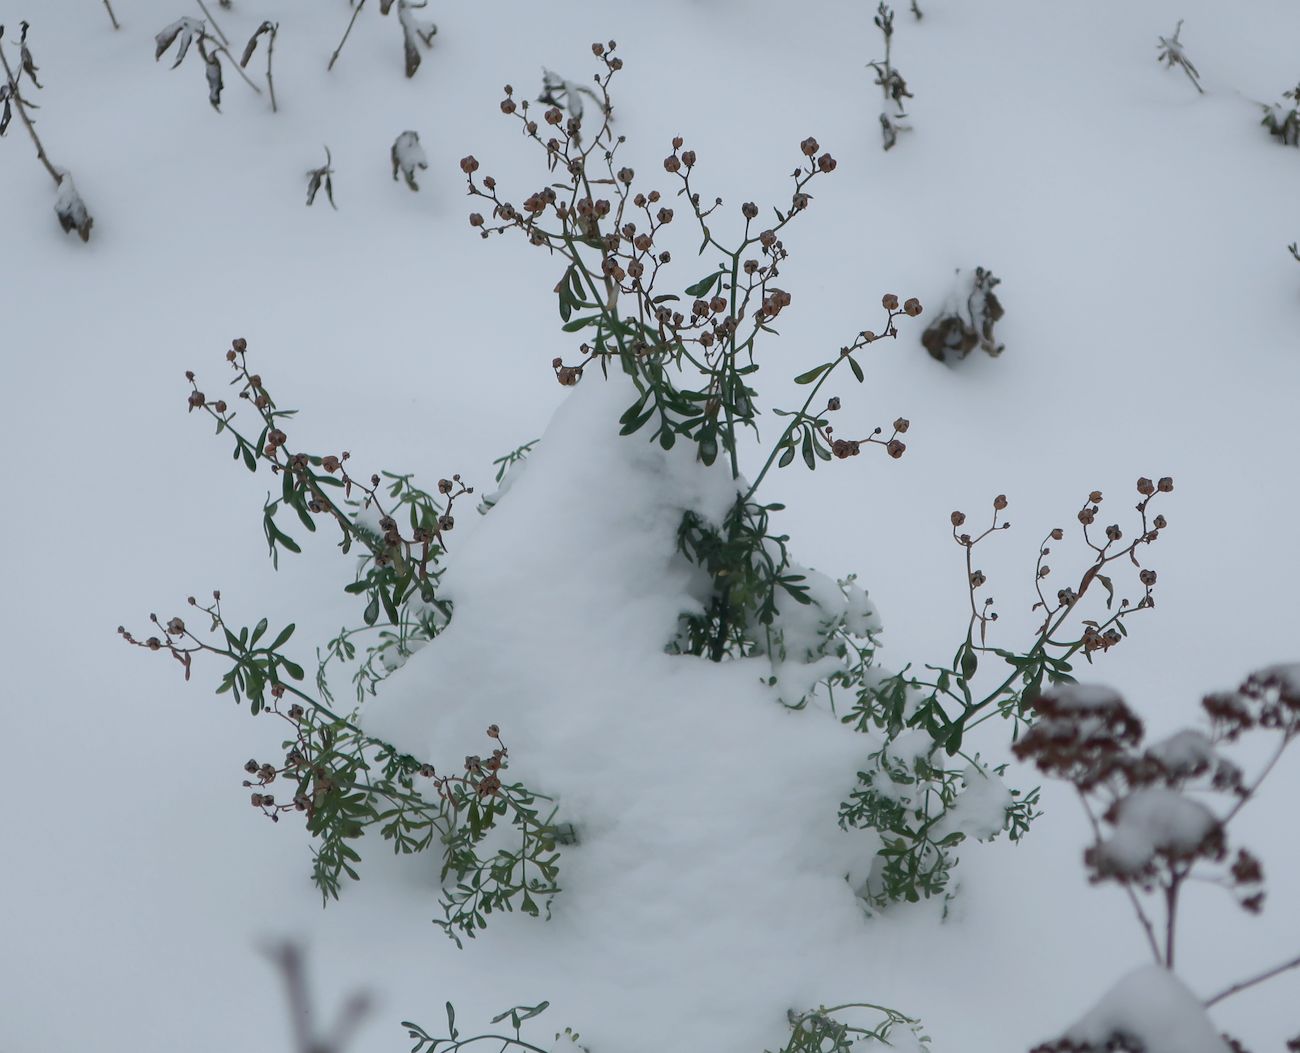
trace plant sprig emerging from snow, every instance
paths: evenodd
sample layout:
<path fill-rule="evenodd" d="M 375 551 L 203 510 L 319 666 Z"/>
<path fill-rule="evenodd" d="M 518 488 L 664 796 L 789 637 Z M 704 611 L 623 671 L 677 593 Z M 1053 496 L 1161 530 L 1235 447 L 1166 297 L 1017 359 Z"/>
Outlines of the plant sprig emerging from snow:
<path fill-rule="evenodd" d="M 1179 38 L 1184 20 L 1179 19 L 1172 35 L 1167 38 L 1163 36 L 1158 38 L 1158 61 L 1164 62 L 1167 68 L 1180 66 L 1199 94 L 1204 94 L 1204 89 L 1200 86 L 1198 70 L 1187 57 Z"/>
<path fill-rule="evenodd" d="M 205 411 L 234 442 L 234 457 L 255 473 L 264 464 L 281 480 L 280 497 L 266 500 L 262 525 L 273 562 L 282 550 L 302 551 L 276 516 L 287 509 L 312 533 L 319 517 L 333 522 L 342 534 L 338 545 L 345 554 L 356 544 L 365 552 L 347 592 L 365 599 L 361 626 L 343 630 L 318 660 L 315 695 L 303 690 L 304 668 L 283 651 L 296 627 L 287 625 L 268 642 L 267 618 L 250 628 L 228 624 L 216 592 L 210 605 L 188 602 L 211 620 L 210 633 L 201 636 L 179 616 L 165 622 L 150 616 L 160 633 L 141 640 L 119 627 L 127 643 L 172 656 L 190 677 L 194 655 L 206 654 L 228 663 L 217 690 L 249 703 L 250 713 L 278 715 L 293 730 L 282 763 L 248 761 L 252 805 L 277 822 L 285 811 L 303 812 L 315 840 L 313 877 L 324 898 L 338 897 L 343 875 L 357 880 L 360 856 L 353 845 L 368 829 L 377 828 L 399 854 L 439 848 L 446 888 L 439 925 L 455 940 L 476 934 L 492 911 L 515 910 L 538 916 L 559 889 L 554 809 L 542 810 L 543 796 L 503 779 L 509 756 L 494 724 L 487 732 L 497 745 L 489 757 L 467 756 L 463 774 L 449 775 L 361 730 L 352 717 L 337 711 L 325 676 L 328 663 L 356 658 L 355 636 L 379 632 L 356 676 L 358 702 L 419 646 L 436 636 L 451 616 L 451 606 L 435 593 L 447 536 L 454 527 L 454 502 L 474 492 L 456 476 L 439 481 L 437 497 L 415 487 L 408 475 L 374 474 L 366 481 L 348 473 L 349 453 L 318 455 L 292 451 L 284 429 L 296 412 L 279 408 L 260 377 L 248 368 L 246 340 L 236 339 L 227 353 L 238 398 L 253 408 L 259 433 L 244 432 L 225 399 L 209 400 L 190 373 L 189 411 Z M 502 824 L 515 830 L 510 849 L 486 844 Z M 292 798 L 281 800 L 266 787 L 280 779 L 293 784 Z"/>
<path fill-rule="evenodd" d="M 64 233 L 75 231 L 83 242 L 88 242 L 94 221 L 78 192 L 68 171 L 56 166 L 49 158 L 28 111 L 36 106 L 24 97 L 21 84 L 24 73 L 35 88 L 42 89 L 36 75 L 38 71 L 28 44 L 29 23 L 23 20 L 20 24 L 17 61 L 11 66 L 4 39 L 5 27 L 0 24 L 0 63 L 4 67 L 5 81 L 0 86 L 0 137 L 6 133 L 16 110 L 36 149 L 37 157 L 58 188 L 55 203 L 55 212 Z"/>

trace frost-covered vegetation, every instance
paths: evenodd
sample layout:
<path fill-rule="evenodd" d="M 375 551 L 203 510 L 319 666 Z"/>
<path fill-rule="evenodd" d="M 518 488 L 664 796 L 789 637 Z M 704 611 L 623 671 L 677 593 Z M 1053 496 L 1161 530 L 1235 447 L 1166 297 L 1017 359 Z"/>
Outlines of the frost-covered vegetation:
<path fill-rule="evenodd" d="M 333 15 L 266 0 L 58 15 L 4 34 L 3 135 L 16 115 L 57 188 L 57 220 L 87 242 L 92 221 L 68 174 L 45 156 L 46 112 L 100 202 L 94 244 L 67 243 L 16 208 L 17 382 L 31 397 L 9 421 L 75 474 L 37 483 L 33 505 L 52 527 L 36 558 L 15 567 L 16 696 L 64 703 L 12 713 L 14 741 L 55 743 L 80 765 L 40 812 L 66 823 L 20 814 L 12 902 L 30 902 L 0 963 L 21 1008 L 0 1045 L 74 1046 L 28 978 L 31 960 L 90 963 L 57 998 L 100 1024 L 104 1049 L 165 1048 L 180 1020 L 216 1016 L 194 1047 L 437 1051 L 848 1050 L 1251 1051 L 1299 1042 L 1280 993 L 1297 975 L 1284 814 L 1300 700 L 1284 600 L 1258 600 L 1262 554 L 1281 597 L 1300 566 L 1269 539 L 1300 510 L 1283 478 L 1288 396 L 1300 374 L 1278 343 L 1296 309 L 1275 212 L 1186 213 L 1216 174 L 1188 165 L 1199 122 L 1230 136 L 1256 193 L 1295 175 L 1232 80 L 1277 77 L 1288 56 L 1244 62 L 1211 12 L 1194 12 L 1199 70 L 1182 50 L 1182 14 L 1160 4 L 1160 62 L 1182 67 L 1197 96 L 1139 56 L 1155 29 L 1133 16 L 1057 29 L 1029 8 L 836 9 L 843 33 L 830 40 L 799 25 L 750 39 L 726 5 L 670 5 L 655 21 L 611 10 L 609 35 L 576 49 L 571 20 L 506 42 L 489 12 L 446 12 L 440 35 L 415 0 L 339 0 Z M 1072 108 L 1149 147 L 1116 183 Z M 66 662 L 66 638 L 89 610 L 131 646 Z M 1243 311 L 1228 374 L 1212 326 L 1194 315 L 1209 293 Z M 1240 688 L 1204 697 L 1205 729 L 1187 728 L 1180 695 L 1254 669 Z M 123 999 L 142 942 L 158 956 L 197 951 Z M 743 71 L 770 101 L 760 113 L 721 120 Z M 927 102 L 923 127 L 906 126 L 899 47 Z M 50 784 L 44 748 L 19 761 L 18 785 Z M 815 56 L 826 86 L 787 72 L 783 49 Z M 173 87 L 195 55 L 211 107 Z M 84 821 L 124 778 L 124 819 Z M 58 400 L 72 399 L 96 447 L 71 439 Z M 1267 131 L 1293 146 L 1282 104 L 1264 109 Z M 82 470 L 89 447 L 112 459 L 106 485 Z M 87 705 L 108 683 L 121 701 L 110 719 Z M 78 856 L 102 860 L 88 901 Z M 16 163 L 10 202 L 37 199 Z M 1247 390 L 1256 409 L 1246 423 L 1227 412 Z M 85 565 L 106 537 L 124 558 Z M 208 684 L 223 706 L 183 705 Z M 266 985 L 268 957 L 290 1005 Z M 1115 107 L 1118 85 L 1144 104 Z"/>

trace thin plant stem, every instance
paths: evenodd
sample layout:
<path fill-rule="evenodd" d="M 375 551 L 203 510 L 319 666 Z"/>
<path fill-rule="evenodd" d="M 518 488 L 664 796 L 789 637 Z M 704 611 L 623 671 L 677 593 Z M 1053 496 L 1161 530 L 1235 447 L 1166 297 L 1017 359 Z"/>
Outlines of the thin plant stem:
<path fill-rule="evenodd" d="M 364 6 L 366 0 L 360 0 L 356 4 L 351 17 L 340 42 L 332 55 L 327 67 L 327 72 L 332 70 L 349 36 L 353 26 L 361 10 Z"/>
<path fill-rule="evenodd" d="M 277 104 L 274 89 L 272 71 L 272 56 L 274 44 L 278 30 L 278 23 L 275 23 L 269 33 L 267 44 L 267 66 L 266 79 L 273 113 L 278 112 Z"/>
<path fill-rule="evenodd" d="M 1158 965 L 1162 963 L 1162 958 L 1155 935 L 1154 927 L 1144 911 L 1138 898 L 1130 885 L 1124 883 L 1123 887 L 1147 938 L 1148 943 L 1154 959 Z M 1094 833 L 1094 837 L 1098 842 L 1102 841 L 1100 826 L 1083 792 L 1076 787 L 1080 801 Z"/>
<path fill-rule="evenodd" d="M 52 163 L 48 157 L 31 120 L 26 111 L 26 104 L 19 90 L 18 83 L 8 62 L 4 47 L 0 44 L 0 60 L 3 64 L 7 80 L 17 111 L 35 146 L 38 158 L 58 187 L 62 181 L 62 174 Z"/>
<path fill-rule="evenodd" d="M 103 0 L 103 3 L 110 17 L 114 30 L 120 30 L 120 26 L 116 18 L 111 5 L 110 0 Z"/>
<path fill-rule="evenodd" d="M 205 4 L 203 0 L 197 0 L 198 5 L 217 34 L 221 39 L 222 43 L 229 47 L 229 40 L 226 36 Z"/>
<path fill-rule="evenodd" d="M 1291 969 L 1300 967 L 1300 956 L 1297 957 L 1265 971 L 1253 977 L 1230 986 L 1202 1003 L 1205 1008 L 1209 1008 L 1221 1001 L 1237 993 Z"/>

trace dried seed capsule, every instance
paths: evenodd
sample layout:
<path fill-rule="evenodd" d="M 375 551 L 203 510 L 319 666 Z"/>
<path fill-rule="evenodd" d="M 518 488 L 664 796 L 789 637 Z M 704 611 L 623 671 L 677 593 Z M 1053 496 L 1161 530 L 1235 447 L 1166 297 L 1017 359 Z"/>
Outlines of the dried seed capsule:
<path fill-rule="evenodd" d="M 899 305 L 899 301 L 896 295 L 891 293 L 887 293 L 882 298 L 882 306 L 889 311 L 893 311 L 897 309 Z"/>
<path fill-rule="evenodd" d="M 953 511 L 950 516 L 950 522 L 954 528 L 962 526 L 966 520 L 965 514 L 959 511 Z"/>

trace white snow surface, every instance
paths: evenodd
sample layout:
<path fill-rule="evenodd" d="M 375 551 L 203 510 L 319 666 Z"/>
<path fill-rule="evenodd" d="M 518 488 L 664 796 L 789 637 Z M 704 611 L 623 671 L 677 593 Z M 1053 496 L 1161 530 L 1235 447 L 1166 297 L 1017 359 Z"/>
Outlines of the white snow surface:
<path fill-rule="evenodd" d="M 415 78 L 403 78 L 400 26 L 367 3 L 333 72 L 324 70 L 352 12 L 346 0 L 207 0 L 237 52 L 263 18 L 276 20 L 276 114 L 228 68 L 220 115 L 209 106 L 200 62 L 153 61 L 155 32 L 200 10 L 192 0 L 114 0 L 118 33 L 98 0 L 0 0 L 7 43 L 24 17 L 42 83 L 35 119 L 53 164 L 70 171 L 95 223 L 88 245 L 57 229 L 54 189 L 17 118 L 0 144 L 0 339 L 11 507 L 0 523 L 6 818 L 0 885 L 0 1050 L 51 1053 L 291 1049 L 283 994 L 258 948 L 285 935 L 305 941 L 321 1021 L 358 988 L 377 1001 L 349 1053 L 408 1050 L 402 1018 L 436 1027 L 448 998 L 467 1032 L 510 1005 L 551 999 L 536 1039 L 572 1025 L 596 1053 L 639 1049 L 755 1053 L 786 1041 L 786 1009 L 867 999 L 922 1017 L 938 1051 L 1008 1053 L 1060 1032 L 1082 1002 L 1146 949 L 1122 893 L 1087 883 L 1079 856 L 1092 835 L 1069 791 L 1045 785 L 1042 817 L 1021 844 L 963 845 L 956 900 L 864 916 L 843 876 L 860 883 L 873 835 L 840 833 L 833 816 L 866 746 L 815 709 L 787 714 L 756 681 L 761 664 L 705 667 L 657 651 L 691 585 L 672 551 L 670 524 L 686 500 L 722 499 L 714 478 L 617 435 L 580 442 L 621 399 L 592 370 L 572 395 L 553 383 L 549 361 L 577 352 L 555 315 L 556 261 L 516 240 L 474 237 L 458 159 L 472 151 L 517 202 L 550 177 L 499 107 L 503 83 L 535 98 L 543 65 L 586 79 L 592 39 L 617 39 L 616 126 L 638 178 L 669 191 L 661 163 L 675 134 L 700 153 L 694 181 L 724 235 L 740 230 L 739 203 L 783 201 L 800 139 L 814 134 L 839 164 L 789 231 L 781 281 L 795 299 L 760 356 L 760 405 L 790 407 L 807 391 L 790 381 L 880 318 L 880 294 L 918 295 L 932 318 L 958 267 L 997 273 L 1006 353 L 946 369 L 924 354 L 916 322 L 863 358 L 867 382 L 835 384 L 845 436 L 908 416 L 907 453 L 776 472 L 763 485 L 796 559 L 837 579 L 855 571 L 885 620 L 884 666 L 947 662 L 967 630 L 967 582 L 947 517 L 1008 494 L 1013 528 L 979 548 L 1000 617 L 989 643 L 1015 648 L 1032 635 L 1037 544 L 1096 487 L 1106 492 L 1101 519 L 1133 531 L 1134 479 L 1172 474 L 1178 489 L 1160 500 L 1171 525 L 1149 552 L 1160 602 L 1083 675 L 1116 685 L 1158 739 L 1192 722 L 1198 698 L 1294 653 L 1300 550 L 1277 525 L 1300 521 L 1295 410 L 1300 269 L 1285 247 L 1300 236 L 1300 151 L 1277 145 L 1258 120 L 1294 81 L 1300 11 L 1292 1 L 923 0 L 920 24 L 899 3 L 893 58 L 908 79 L 911 132 L 883 154 L 867 60 L 881 54 L 870 5 L 833 0 L 795 12 L 785 0 L 673 0 L 630 6 L 555 0 L 520 33 L 482 5 L 429 4 L 440 31 Z M 298 625 L 288 650 L 312 672 L 313 648 L 361 616 L 328 529 L 272 573 L 259 523 L 270 477 L 249 475 L 186 402 L 188 368 L 211 398 L 226 394 L 223 352 L 240 335 L 278 401 L 297 408 L 289 439 L 317 452 L 351 450 L 355 471 L 412 471 L 425 487 L 454 472 L 490 490 L 494 457 L 549 432 L 498 508 L 482 519 L 458 502 L 447 579 L 458 605 L 450 632 L 400 670 L 370 717 L 453 766 L 500 723 L 518 776 L 557 796 L 584 839 L 566 852 L 552 921 L 500 916 L 461 952 L 428 923 L 438 910 L 433 859 L 395 860 L 377 838 L 363 844 L 362 880 L 322 912 L 300 823 L 269 823 L 249 807 L 242 763 L 278 754 L 283 731 L 212 694 L 221 667 L 199 660 L 187 685 L 173 661 L 121 645 L 114 626 L 141 631 L 219 588 L 232 621 Z M 1289 755 L 1232 829 L 1263 860 L 1271 895 L 1261 920 L 1210 888 L 1185 899 L 1178 968 L 1195 991 L 1215 991 L 1295 953 L 1300 840 L 1289 836 L 1300 779 Z M 1296 1028 L 1285 977 L 1214 1006 L 1214 1022 L 1253 1049 L 1278 1049 Z M 402 129 L 418 130 L 430 164 L 417 195 L 391 180 L 390 146 Z M 1207 95 L 1155 61 L 1155 41 L 1179 20 Z M 680 288 L 711 268 L 678 207 L 671 269 Z M 990 720 L 964 746 L 995 766 L 1008 759 L 1006 726 Z M 302 200 L 328 143 L 339 211 Z M 1052 544 L 1053 588 L 1083 573 L 1078 540 Z M 790 663 L 780 690 L 798 691 L 808 668 Z M 1013 763 L 1005 782 L 1028 789 L 1040 779 Z M 1117 570 L 1117 596 L 1139 594 Z"/>
<path fill-rule="evenodd" d="M 1168 970 L 1153 964 L 1134 970 L 1117 982 L 1067 1033 L 1068 1038 L 1104 1049 L 1111 1038 L 1122 1035 L 1138 1042 L 1145 1053 L 1228 1053 L 1229 1048 L 1193 993 Z"/>

